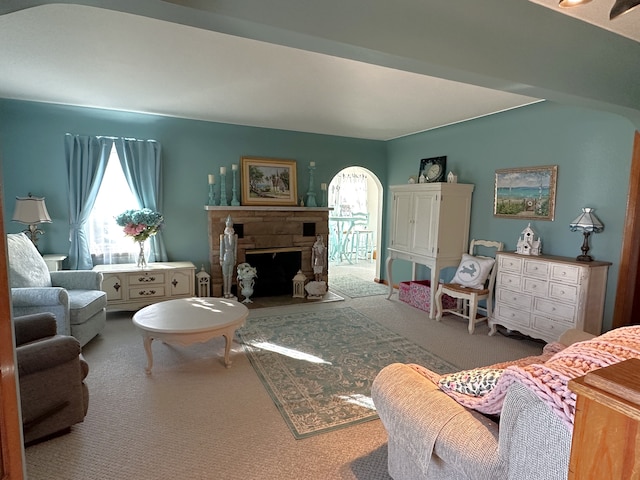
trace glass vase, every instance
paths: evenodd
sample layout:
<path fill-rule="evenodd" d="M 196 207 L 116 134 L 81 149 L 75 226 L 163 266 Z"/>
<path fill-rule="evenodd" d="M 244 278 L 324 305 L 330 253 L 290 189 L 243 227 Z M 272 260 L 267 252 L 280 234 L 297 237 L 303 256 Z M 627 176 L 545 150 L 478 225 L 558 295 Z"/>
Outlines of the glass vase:
<path fill-rule="evenodd" d="M 138 241 L 139 247 L 139 253 L 137 262 L 136 267 L 142 269 L 147 267 L 147 262 L 146 260 L 144 246 L 145 248 L 145 243 L 144 241 L 140 241 L 139 243 Z"/>

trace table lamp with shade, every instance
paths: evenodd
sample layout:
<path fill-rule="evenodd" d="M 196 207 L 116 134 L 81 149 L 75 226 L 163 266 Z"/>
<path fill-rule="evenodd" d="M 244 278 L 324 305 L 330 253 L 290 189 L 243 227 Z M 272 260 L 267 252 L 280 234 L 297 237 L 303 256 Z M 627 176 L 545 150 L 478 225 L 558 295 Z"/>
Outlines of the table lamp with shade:
<path fill-rule="evenodd" d="M 576 260 L 589 262 L 594 260 L 588 253 L 589 251 L 589 237 L 592 232 L 599 233 L 604 230 L 604 226 L 599 219 L 594 215 L 594 208 L 584 207 L 580 215 L 570 223 L 570 227 L 571 231 L 582 231 L 584 237 L 583 244 L 581 248 L 583 254 L 576 257 Z"/>
<path fill-rule="evenodd" d="M 38 235 L 45 233 L 37 227 L 42 223 L 51 223 L 51 219 L 47 210 L 44 197 L 34 197 L 30 192 L 27 197 L 16 197 L 16 204 L 12 220 L 29 226 L 24 231 L 37 248 Z"/>

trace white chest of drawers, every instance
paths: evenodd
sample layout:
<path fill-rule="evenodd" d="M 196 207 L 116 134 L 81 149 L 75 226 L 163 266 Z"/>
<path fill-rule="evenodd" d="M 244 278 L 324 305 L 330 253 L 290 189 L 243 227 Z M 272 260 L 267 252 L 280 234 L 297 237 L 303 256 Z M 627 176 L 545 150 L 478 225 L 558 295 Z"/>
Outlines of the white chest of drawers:
<path fill-rule="evenodd" d="M 167 300 L 194 296 L 195 280 L 195 266 L 190 262 L 159 262 L 148 264 L 148 268 L 140 269 L 134 264 L 124 264 L 102 265 L 95 266 L 93 270 L 101 272 L 103 276 L 102 288 L 107 294 L 107 310 L 135 310 L 151 304 Z"/>
<path fill-rule="evenodd" d="M 571 258 L 548 256 L 525 256 L 513 253 L 499 252 L 496 257 L 497 265 L 495 304 L 494 312 L 489 322 L 491 335 L 495 334 L 497 325 L 501 325 L 509 329 L 549 342 L 556 341 L 560 334 L 569 328 L 575 328 L 597 335 L 601 333 L 607 277 L 609 262 L 579 262 Z"/>

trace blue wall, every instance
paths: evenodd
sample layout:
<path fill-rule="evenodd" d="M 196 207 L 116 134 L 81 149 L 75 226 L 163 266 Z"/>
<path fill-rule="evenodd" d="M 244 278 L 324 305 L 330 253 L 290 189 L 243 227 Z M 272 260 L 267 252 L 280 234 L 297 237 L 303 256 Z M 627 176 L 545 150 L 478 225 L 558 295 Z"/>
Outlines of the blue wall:
<path fill-rule="evenodd" d="M 582 234 L 569 231 L 568 225 L 580 212 L 582 207 L 591 206 L 605 226 L 604 232 L 591 236 L 591 253 L 595 259 L 613 262 L 609 272 L 604 324 L 610 329 L 613 312 L 628 188 L 634 130 L 631 121 L 617 115 L 569 107 L 546 102 L 386 142 L 390 184 L 405 184 L 409 176 L 417 173 L 420 158 L 447 155 L 447 169 L 457 174 L 459 183 L 474 183 L 470 237 L 503 240 L 507 250 L 514 250 L 521 231 L 527 226 L 528 221 L 493 217 L 494 182 L 496 169 L 545 165 L 558 165 L 555 221 L 531 221 L 532 228 L 541 236 L 544 254 L 574 257 L 581 253 Z M 401 262 L 394 262 L 394 282 L 409 279 L 411 271 Z M 419 271 L 421 277 L 428 278 L 427 271 Z"/>
<path fill-rule="evenodd" d="M 219 173 L 219 167 L 237 163 L 242 155 L 297 159 L 299 196 L 306 191 L 308 179 L 305 171 L 309 161 L 316 161 L 316 191 L 320 182 L 328 182 L 339 170 L 352 165 L 363 166 L 377 175 L 384 186 L 406 183 L 409 176 L 417 173 L 420 158 L 447 155 L 447 167 L 458 175 L 458 182 L 475 184 L 470 237 L 502 240 L 510 251 L 514 249 L 519 235 L 529 222 L 493 217 L 494 178 L 496 169 L 542 165 L 559 165 L 558 175 L 555 222 L 535 221 L 531 225 L 542 238 L 544 253 L 573 257 L 580 253 L 581 234 L 569 232 L 568 223 L 577 216 L 582 206 L 591 206 L 605 225 L 605 232 L 592 236 L 591 252 L 595 258 L 613 262 L 609 275 L 604 325 L 610 329 L 613 311 L 627 195 L 634 128 L 631 122 L 617 115 L 546 102 L 386 142 L 381 142 L 221 124 L 157 116 L 6 100 L 0 100 L 0 154 L 4 179 L 5 228 L 9 232 L 21 231 L 21 226 L 10 221 L 16 197 L 30 193 L 47 198 L 47 205 L 53 220 L 40 244 L 43 252 L 67 252 L 68 221 L 63 136 L 66 132 L 156 139 L 162 144 L 164 168 L 165 239 L 170 260 L 189 260 L 208 267 L 208 247 L 206 217 L 203 207 L 207 198 L 207 173 Z M 408 266 L 398 261 L 393 281 L 407 280 L 410 275 Z M 388 223 L 389 207 L 387 200 L 383 226 Z M 428 278 L 427 271 L 420 271 L 422 278 Z"/>
<path fill-rule="evenodd" d="M 41 252 L 68 253 L 68 200 L 63 138 L 65 133 L 130 137 L 158 140 L 162 146 L 164 177 L 164 212 L 166 223 L 163 232 L 169 260 L 192 261 L 198 268 L 203 264 L 209 269 L 207 217 L 204 208 L 208 194 L 207 173 L 219 174 L 219 166 L 226 166 L 230 173 L 232 163 L 238 163 L 242 155 L 292 159 L 298 161 L 298 196 L 302 196 L 308 189 L 308 166 L 310 161 L 316 161 L 314 180 L 316 193 L 320 194 L 320 182 L 329 182 L 337 172 L 350 165 L 365 165 L 386 184 L 386 150 L 383 142 L 231 125 L 158 116 L 0 99 L 0 154 L 4 184 L 5 228 L 8 233 L 21 231 L 23 226 L 11 221 L 16 196 L 26 196 L 28 192 L 45 197 L 53 223 L 44 227 L 46 233 L 39 242 Z M 228 174 L 226 183 L 230 199 L 231 179 Z"/>

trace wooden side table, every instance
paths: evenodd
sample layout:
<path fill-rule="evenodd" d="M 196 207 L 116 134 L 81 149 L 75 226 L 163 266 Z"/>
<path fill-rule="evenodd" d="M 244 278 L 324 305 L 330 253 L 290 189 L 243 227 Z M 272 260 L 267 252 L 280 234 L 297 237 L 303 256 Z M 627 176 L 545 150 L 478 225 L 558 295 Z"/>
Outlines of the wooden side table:
<path fill-rule="evenodd" d="M 640 359 L 634 358 L 591 372 L 584 376 L 570 381 L 568 387 L 577 394 L 576 410 L 569 468 L 569 480 L 603 480 L 640 479 L 640 394 Z"/>
<path fill-rule="evenodd" d="M 67 257 L 67 255 L 61 254 L 43 254 L 43 258 L 50 272 L 62 270 L 62 263 Z"/>

